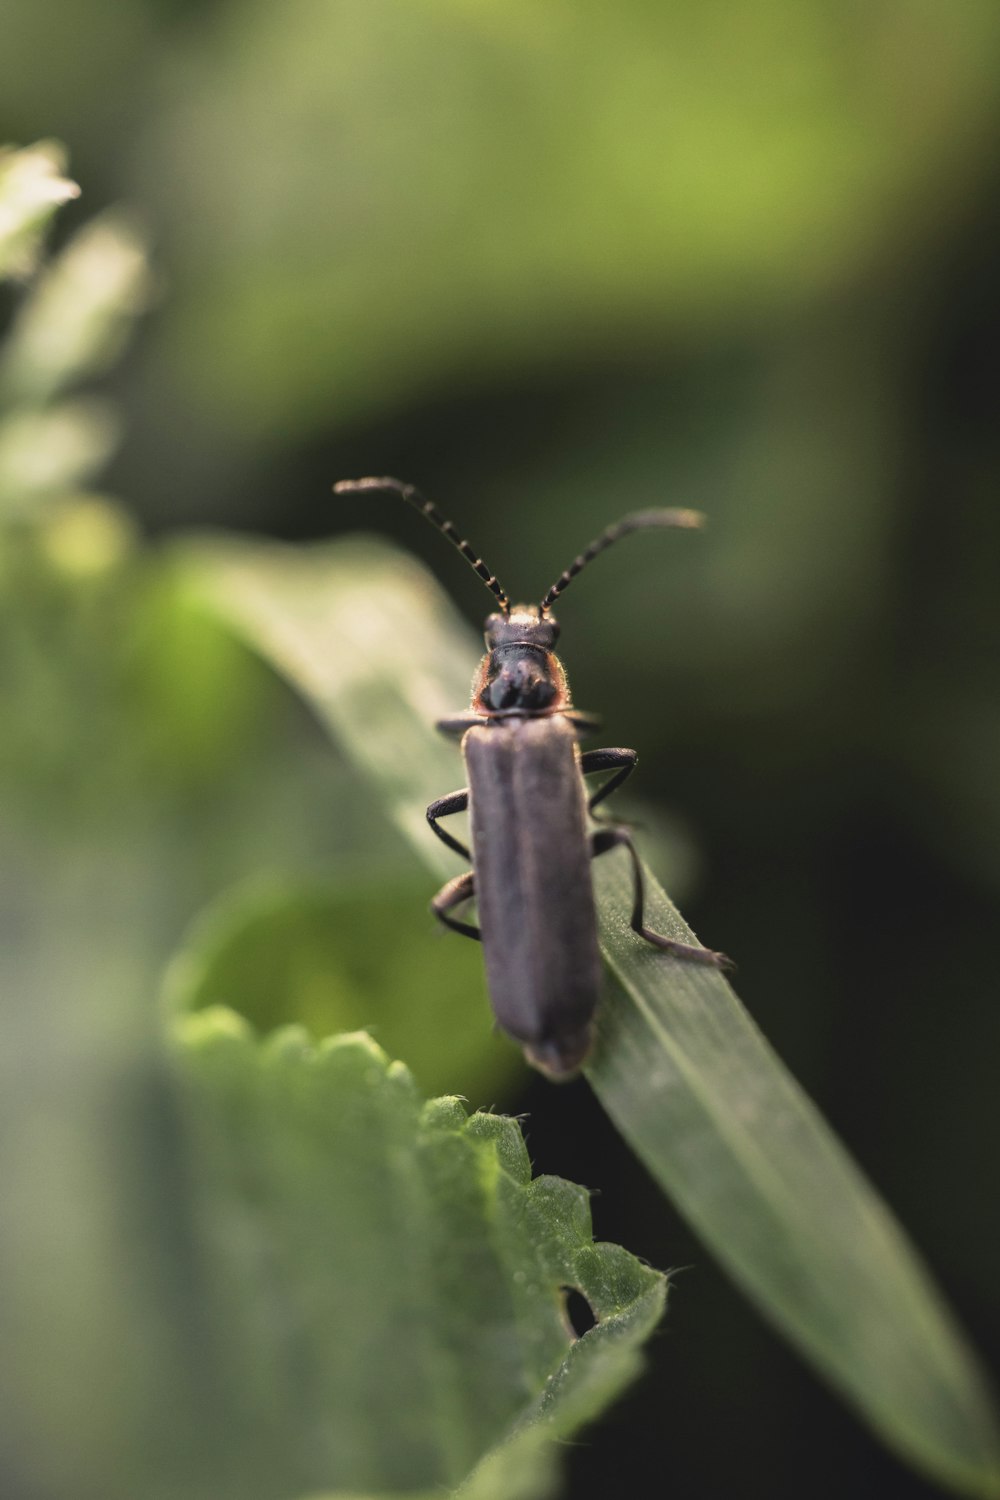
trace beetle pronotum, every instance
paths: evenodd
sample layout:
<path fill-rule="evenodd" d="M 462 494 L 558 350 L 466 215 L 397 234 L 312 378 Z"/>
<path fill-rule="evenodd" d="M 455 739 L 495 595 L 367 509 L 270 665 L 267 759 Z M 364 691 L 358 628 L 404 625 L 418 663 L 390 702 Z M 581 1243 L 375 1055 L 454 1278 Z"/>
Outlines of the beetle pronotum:
<path fill-rule="evenodd" d="M 573 1077 L 589 1052 L 601 974 L 590 860 L 620 845 L 631 859 L 635 887 L 631 925 L 637 936 L 677 958 L 724 967 L 725 955 L 663 937 L 645 926 L 643 874 L 629 830 L 617 824 L 589 827 L 589 816 L 636 768 L 636 751 L 623 748 L 580 750 L 578 740 L 598 723 L 572 706 L 565 672 L 554 650 L 560 631 L 550 607 L 591 559 L 625 535 L 644 528 L 699 526 L 702 518 L 692 510 L 662 509 L 631 513 L 596 538 L 559 577 L 538 605 L 511 605 L 496 577 L 447 519 L 412 486 L 391 478 L 368 478 L 337 483 L 335 493 L 389 492 L 410 503 L 453 543 L 495 597 L 498 608 L 484 622 L 487 651 L 474 678 L 470 710 L 438 723 L 440 731 L 460 738 L 469 786 L 433 801 L 426 811 L 431 828 L 447 846 L 472 862 L 472 869 L 448 882 L 434 898 L 431 909 L 446 927 L 482 942 L 492 1007 L 500 1028 L 522 1045 L 527 1060 L 554 1080 Z M 469 810 L 472 851 L 441 826 L 439 819 Z M 454 915 L 455 909 L 475 899 L 479 926 Z M 614 773 L 589 796 L 583 777 L 596 772 Z"/>

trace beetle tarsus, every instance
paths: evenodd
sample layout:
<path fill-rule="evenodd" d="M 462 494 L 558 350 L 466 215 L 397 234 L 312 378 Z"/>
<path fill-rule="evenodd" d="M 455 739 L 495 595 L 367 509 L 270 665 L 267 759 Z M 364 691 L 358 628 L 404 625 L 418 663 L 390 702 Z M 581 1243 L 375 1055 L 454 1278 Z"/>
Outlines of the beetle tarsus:
<path fill-rule="evenodd" d="M 633 930 L 653 946 L 676 957 L 727 971 L 733 970 L 736 964 L 723 953 L 670 939 L 656 933 L 644 926 L 636 927 L 633 923 Z"/>

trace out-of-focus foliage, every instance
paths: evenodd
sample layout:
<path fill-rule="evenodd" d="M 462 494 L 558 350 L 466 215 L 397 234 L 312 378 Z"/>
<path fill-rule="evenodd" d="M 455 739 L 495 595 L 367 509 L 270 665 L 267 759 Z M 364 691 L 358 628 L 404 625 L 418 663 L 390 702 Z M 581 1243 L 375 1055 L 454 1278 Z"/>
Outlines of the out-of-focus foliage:
<path fill-rule="evenodd" d="M 188 84 L 143 162 L 150 174 L 183 183 L 173 233 L 186 274 L 169 332 L 173 376 L 245 432 L 281 434 L 392 407 L 475 366 L 480 381 L 517 367 L 598 354 L 631 357 L 663 340 L 751 322 L 838 289 L 880 258 L 900 232 L 919 245 L 937 229 L 942 163 L 966 173 L 993 107 L 999 20 L 988 0 L 963 0 L 957 13 L 886 4 L 840 11 L 819 0 L 776 3 L 564 5 L 347 0 L 335 6 L 252 1 L 223 8 L 178 56 Z"/>
<path fill-rule="evenodd" d="M 127 521 L 93 496 L 82 510 L 73 510 L 85 485 L 106 462 L 117 443 L 116 419 L 107 404 L 90 398 L 64 398 L 64 392 L 82 379 L 105 368 L 121 350 L 135 316 L 145 305 L 149 282 L 142 239 L 118 219 L 111 217 L 84 226 L 61 252 L 35 275 L 0 349 L 0 520 L 38 522 L 43 509 L 55 508 L 59 518 L 51 542 L 68 571 L 92 571 L 115 562 L 126 545 Z M 45 144 L 0 156 L 0 236 L 10 251 L 5 262 L 0 246 L 0 273 L 25 272 L 38 261 L 40 235 L 56 207 L 79 192 L 75 185 L 57 174 L 63 160 L 57 147 Z"/>
<path fill-rule="evenodd" d="M 110 215 L 87 223 L 36 281 L 30 298 L 22 305 L 5 341 L 0 376 L 0 391 L 5 402 L 34 406 L 46 404 L 65 387 L 110 365 L 122 350 L 135 315 L 146 305 L 149 280 L 144 242 L 119 218 Z"/>
<path fill-rule="evenodd" d="M 410 900 L 396 933 L 394 961 L 411 985 L 409 1008 L 397 1012 L 394 1036 L 418 1035 L 438 1067 L 449 1020 L 436 1045 L 417 989 L 427 936 L 411 914 L 424 906 L 408 852 L 274 680 L 204 614 L 169 559 L 141 548 L 125 511 L 83 487 L 97 458 L 34 446 L 23 450 L 33 463 L 7 466 L 0 520 L 0 806 L 3 1047 L 0 1051 L 0 1176 L 3 1200 L 2 1429 L 6 1486 L 42 1486 L 46 1494 L 115 1497 L 225 1494 L 219 1464 L 236 1439 L 221 1417 L 208 1424 L 197 1402 L 208 1390 L 195 1376 L 204 1317 L 187 1233 L 191 1207 L 170 1096 L 160 1069 L 159 981 L 164 962 L 204 903 L 250 873 L 278 887 L 334 867 L 342 871 L 344 917 L 361 938 L 358 889 L 407 885 Z M 145 260 L 134 237 L 107 224 L 86 227 L 26 286 L 1 365 L 0 451 L 29 413 L 42 433 L 66 411 L 65 387 L 106 364 L 140 302 Z M 370 969 L 353 980 L 358 1019 L 379 1029 L 381 994 L 389 1011 L 405 997 L 372 985 Z M 491 1098 L 496 1091 L 481 1056 L 492 1040 L 484 1028 L 455 1034 Z M 471 956 L 454 950 L 452 998 L 483 993 Z M 78 432 L 93 435 L 93 418 L 80 398 Z M 316 1026 L 345 1020 L 328 1012 Z"/>
<path fill-rule="evenodd" d="M 53 142 L 43 142 L 30 149 L 14 150 L 8 147 L 0 152 L 0 277 L 27 275 L 33 268 L 47 223 L 58 206 L 78 196 L 79 186 L 65 176 L 65 157 L 61 148 Z"/>

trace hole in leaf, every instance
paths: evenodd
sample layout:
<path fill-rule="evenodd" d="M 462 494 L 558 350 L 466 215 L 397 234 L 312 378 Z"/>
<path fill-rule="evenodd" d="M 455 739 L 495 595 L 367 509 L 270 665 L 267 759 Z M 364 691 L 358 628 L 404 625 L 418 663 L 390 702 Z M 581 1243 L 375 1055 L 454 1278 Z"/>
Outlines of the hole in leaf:
<path fill-rule="evenodd" d="M 564 1286 L 560 1289 L 563 1299 L 563 1310 L 564 1318 L 573 1337 L 578 1339 L 595 1326 L 598 1320 L 588 1300 L 579 1289 L 569 1286 Z"/>

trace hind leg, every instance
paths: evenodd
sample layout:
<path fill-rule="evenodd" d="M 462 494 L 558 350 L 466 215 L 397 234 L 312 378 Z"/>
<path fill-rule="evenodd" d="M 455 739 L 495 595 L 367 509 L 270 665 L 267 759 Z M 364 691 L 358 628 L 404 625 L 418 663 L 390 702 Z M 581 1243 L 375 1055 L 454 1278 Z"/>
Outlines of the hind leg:
<path fill-rule="evenodd" d="M 634 884 L 634 898 L 630 924 L 634 932 L 652 945 L 676 957 L 724 969 L 735 967 L 725 954 L 668 938 L 653 931 L 644 924 L 644 889 L 641 865 L 630 834 L 626 828 L 613 827 L 596 831 L 592 836 L 592 857 L 596 857 L 616 847 L 623 846 L 628 851 L 632 865 Z"/>

